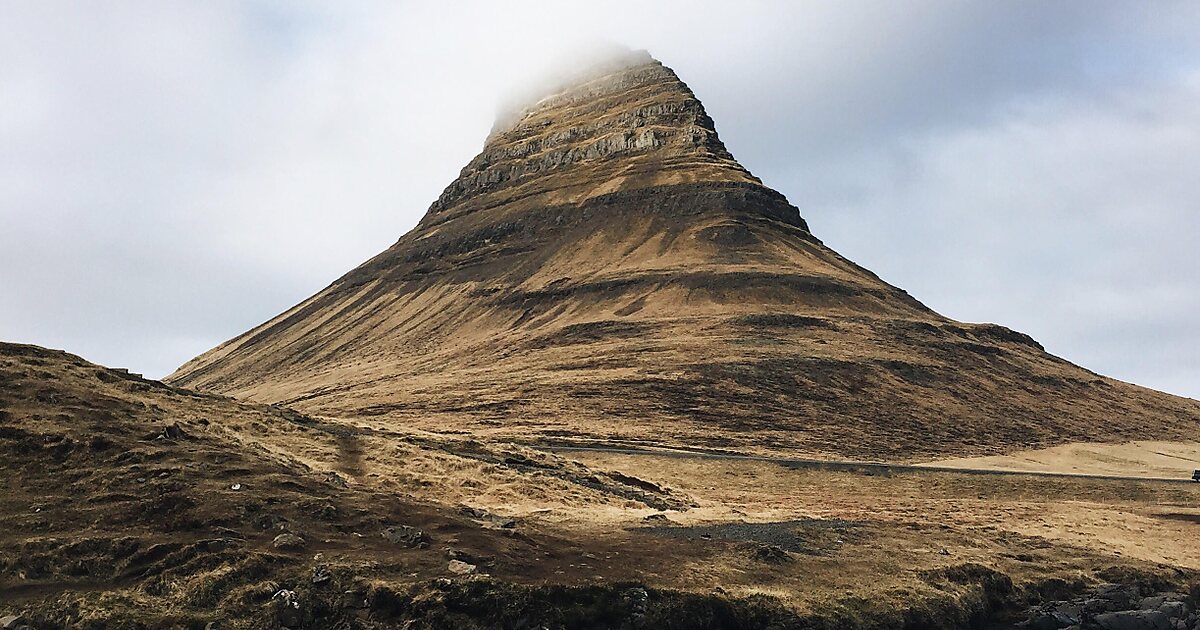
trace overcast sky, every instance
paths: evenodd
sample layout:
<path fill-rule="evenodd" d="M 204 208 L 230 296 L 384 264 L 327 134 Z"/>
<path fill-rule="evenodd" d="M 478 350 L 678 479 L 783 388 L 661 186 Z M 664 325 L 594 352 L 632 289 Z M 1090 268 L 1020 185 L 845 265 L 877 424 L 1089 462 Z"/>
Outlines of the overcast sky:
<path fill-rule="evenodd" d="M 501 2 L 77 2 L 0 0 L 0 338 L 66 349 L 98 362 L 161 377 L 193 356 L 279 313 L 397 240 L 480 148 L 502 100 L 568 52 L 603 41 L 645 49 L 678 72 L 705 104 L 727 146 L 744 165 L 800 208 L 818 238 L 948 316 L 962 321 L 996 322 L 1031 334 L 1052 352 L 1107 375 L 1200 399 L 1200 2 L 1001 2 Z"/>

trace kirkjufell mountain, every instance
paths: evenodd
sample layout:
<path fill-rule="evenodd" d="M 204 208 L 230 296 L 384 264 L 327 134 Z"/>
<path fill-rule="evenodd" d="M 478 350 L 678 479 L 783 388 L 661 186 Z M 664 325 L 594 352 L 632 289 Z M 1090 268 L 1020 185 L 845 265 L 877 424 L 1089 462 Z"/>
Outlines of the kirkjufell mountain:
<path fill-rule="evenodd" d="M 496 126 L 481 152 L 442 193 L 416 227 L 387 249 L 297 306 L 185 364 L 167 380 L 175 385 L 359 421 L 530 442 L 575 441 L 898 459 L 993 453 L 1069 442 L 1191 438 L 1200 416 L 1200 403 L 1103 377 L 1049 354 L 1031 337 L 998 325 L 961 323 L 945 317 L 826 246 L 811 232 L 797 207 L 741 166 L 724 146 L 700 101 L 672 70 L 640 52 L 594 67 Z"/>

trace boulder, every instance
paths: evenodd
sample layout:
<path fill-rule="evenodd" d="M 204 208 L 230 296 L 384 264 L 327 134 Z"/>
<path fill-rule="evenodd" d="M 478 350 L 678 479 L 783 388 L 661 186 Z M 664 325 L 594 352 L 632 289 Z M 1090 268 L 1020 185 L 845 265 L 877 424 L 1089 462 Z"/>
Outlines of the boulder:
<path fill-rule="evenodd" d="M 1156 595 L 1142 598 L 1137 607 L 1144 610 L 1153 610 L 1165 603 L 1173 601 L 1178 601 L 1182 602 L 1187 600 L 1185 595 L 1177 593 L 1160 593 Z"/>
<path fill-rule="evenodd" d="M 173 440 L 180 440 L 189 437 L 183 429 L 178 423 L 173 423 L 165 426 L 161 431 L 160 436 L 162 439 Z"/>
<path fill-rule="evenodd" d="M 1077 626 L 1081 620 L 1081 612 L 1079 606 L 1070 602 L 1057 602 L 1038 609 L 1031 617 L 1028 627 L 1034 630 L 1057 630 Z"/>
<path fill-rule="evenodd" d="M 316 585 L 320 585 L 328 582 L 332 579 L 332 575 L 327 565 L 319 565 L 313 568 L 312 584 Z"/>
<path fill-rule="evenodd" d="M 512 529 L 516 527 L 517 523 L 516 519 L 508 518 L 491 513 L 484 509 L 464 506 L 462 512 L 474 519 L 476 523 L 490 529 Z"/>
<path fill-rule="evenodd" d="M 1182 601 L 1168 601 L 1159 605 L 1156 610 L 1166 615 L 1172 619 L 1185 619 L 1189 615 L 1190 610 L 1186 602 Z"/>
<path fill-rule="evenodd" d="M 284 533 L 275 537 L 271 544 L 275 549 L 282 550 L 293 550 L 302 549 L 305 545 L 305 540 L 299 536 L 289 533 Z"/>
<path fill-rule="evenodd" d="M 325 482 L 339 488 L 348 488 L 348 483 L 345 478 L 344 478 L 336 472 L 329 472 L 325 478 Z"/>
<path fill-rule="evenodd" d="M 1187 596 L 1180 593 L 1162 593 L 1154 596 L 1143 598 L 1138 607 L 1143 610 L 1157 610 L 1172 619 L 1186 619 L 1192 610 L 1187 600 Z"/>
<path fill-rule="evenodd" d="M 295 592 L 287 589 L 281 589 L 272 596 L 272 603 L 275 607 L 275 610 L 279 624 L 285 627 L 297 627 L 301 625 L 303 621 L 303 613 L 300 609 L 299 598 Z"/>
<path fill-rule="evenodd" d="M 451 560 L 448 564 L 448 570 L 452 573 L 458 575 L 468 575 L 476 573 L 477 569 L 476 565 L 471 564 L 458 560 Z"/>
<path fill-rule="evenodd" d="M 628 611 L 630 619 L 635 626 L 640 626 L 648 609 L 649 603 L 649 594 L 644 587 L 634 587 L 628 589 L 623 592 L 621 598 L 622 602 Z"/>
<path fill-rule="evenodd" d="M 1093 616 L 1108 612 L 1125 611 L 1136 608 L 1141 598 L 1135 587 L 1129 585 L 1105 584 L 1096 589 L 1090 598 L 1086 599 L 1083 603 L 1083 611 L 1085 615 Z"/>
<path fill-rule="evenodd" d="M 759 544 L 754 547 L 752 551 L 753 556 L 757 561 L 773 564 L 783 564 L 792 561 L 791 555 L 785 550 L 777 545 Z"/>
<path fill-rule="evenodd" d="M 341 607 L 351 609 L 364 609 L 369 607 L 366 590 L 362 588 L 347 590 L 342 593 L 341 600 Z"/>
<path fill-rule="evenodd" d="M 25 618 L 19 615 L 8 615 L 0 618 L 0 629 L 5 630 L 17 630 L 20 628 L 25 628 L 28 623 Z"/>
<path fill-rule="evenodd" d="M 489 566 L 494 564 L 494 558 L 490 556 L 485 556 L 467 552 L 453 547 L 447 547 L 445 550 L 447 559 L 458 560 L 478 566 Z"/>
<path fill-rule="evenodd" d="M 1128 610 L 1098 614 L 1093 619 L 1094 626 L 1103 630 L 1174 630 L 1174 625 L 1168 616 L 1156 610 Z"/>
<path fill-rule="evenodd" d="M 399 526 L 390 526 L 383 529 L 381 535 L 390 542 L 409 548 L 422 548 L 427 547 L 429 543 L 429 536 L 419 529 L 404 525 Z"/>

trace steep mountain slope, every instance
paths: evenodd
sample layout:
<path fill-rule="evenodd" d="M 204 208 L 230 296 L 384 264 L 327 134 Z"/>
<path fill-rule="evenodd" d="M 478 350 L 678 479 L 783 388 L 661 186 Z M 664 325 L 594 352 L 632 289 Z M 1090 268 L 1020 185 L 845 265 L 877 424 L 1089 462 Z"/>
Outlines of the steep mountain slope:
<path fill-rule="evenodd" d="M 169 380 L 180 385 L 265 402 L 286 402 L 304 410 L 443 431 L 468 431 L 520 439 L 585 438 L 748 450 L 895 458 L 989 453 L 1065 442 L 1190 437 L 1200 419 L 1200 403 L 1107 379 L 1048 354 L 1032 338 L 996 325 L 952 322 L 828 248 L 811 234 L 797 209 L 739 165 L 721 143 L 700 102 L 672 71 L 642 53 L 627 56 L 583 74 L 495 129 L 482 151 L 446 189 L 417 226 L 392 246 L 298 306 L 183 365 Z"/>

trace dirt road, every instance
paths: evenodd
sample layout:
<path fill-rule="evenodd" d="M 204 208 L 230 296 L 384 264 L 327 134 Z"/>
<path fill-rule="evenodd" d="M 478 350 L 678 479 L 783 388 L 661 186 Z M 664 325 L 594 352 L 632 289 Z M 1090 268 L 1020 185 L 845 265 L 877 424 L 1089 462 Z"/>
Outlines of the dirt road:
<path fill-rule="evenodd" d="M 821 469 L 885 475 L 919 472 L 945 472 L 978 475 L 1004 475 L 1061 478 L 1077 478 L 1120 481 L 1133 481 L 1171 483 L 1194 483 L 1192 479 L 1184 477 L 1177 478 L 1163 477 L 1110 475 L 1058 472 L 1024 471 L 984 468 L 964 468 L 944 466 L 839 460 L 830 460 L 795 458 L 784 458 L 728 453 L 656 448 L 655 449 L 605 446 L 530 445 L 536 449 L 555 453 L 590 452 L 677 458 L 689 458 L 767 462 L 795 469 Z"/>

